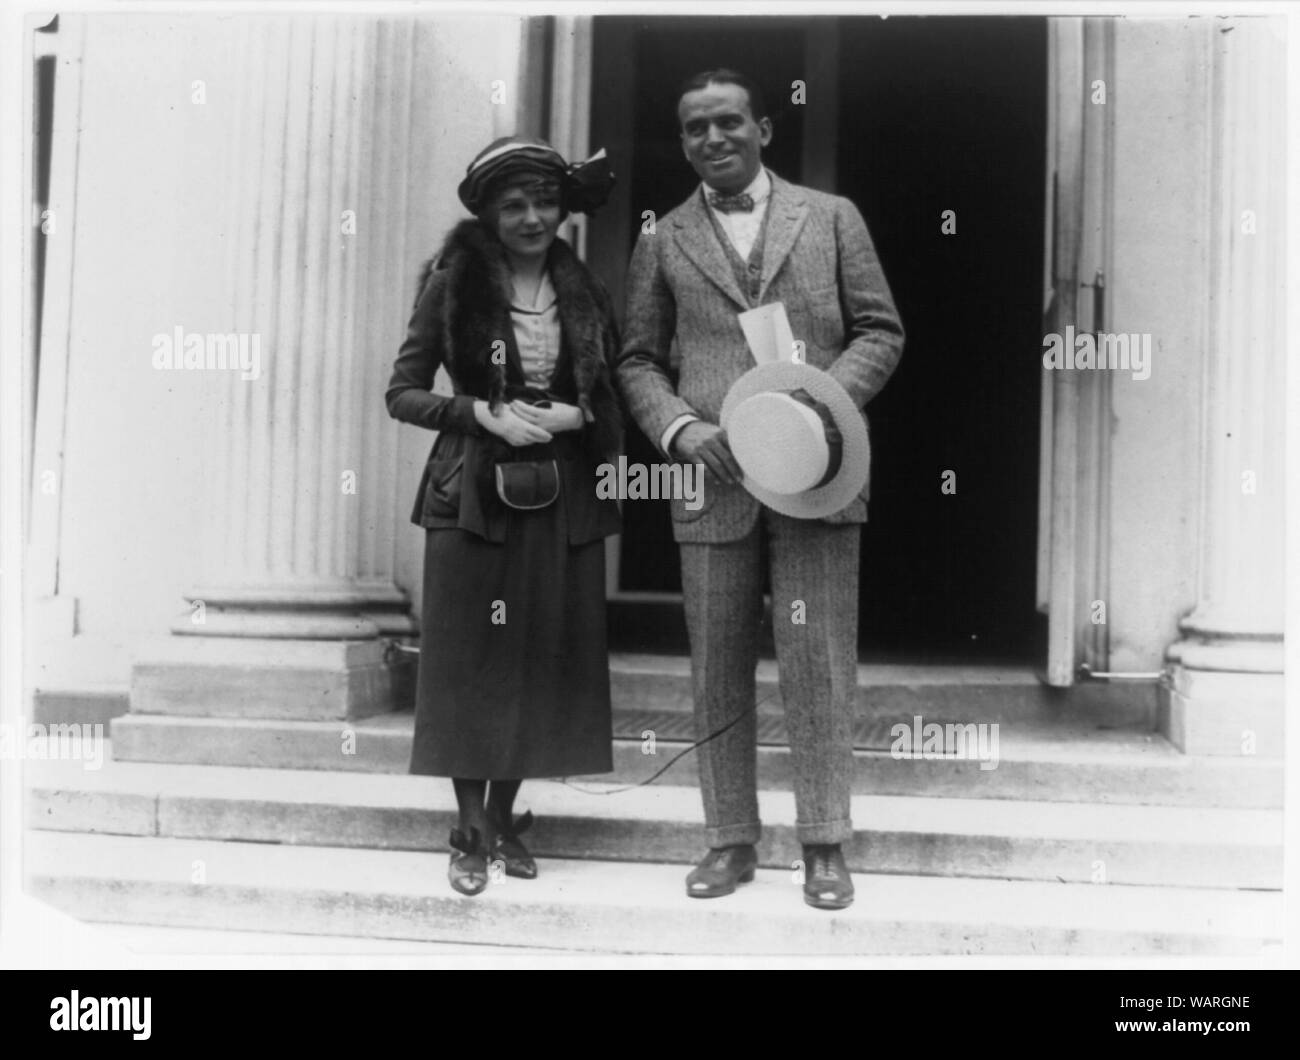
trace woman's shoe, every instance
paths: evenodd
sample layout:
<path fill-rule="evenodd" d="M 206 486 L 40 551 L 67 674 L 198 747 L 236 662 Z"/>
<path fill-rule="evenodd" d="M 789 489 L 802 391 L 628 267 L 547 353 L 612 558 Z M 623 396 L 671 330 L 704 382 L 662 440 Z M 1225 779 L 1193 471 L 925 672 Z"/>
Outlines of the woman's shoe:
<path fill-rule="evenodd" d="M 529 810 L 509 824 L 497 814 L 489 809 L 489 816 L 496 833 L 491 850 L 491 860 L 504 862 L 505 875 L 523 879 L 535 879 L 538 873 L 537 864 L 519 838 L 520 834 L 528 829 L 533 823 L 533 816 Z"/>
<path fill-rule="evenodd" d="M 468 896 L 478 895 L 486 888 L 489 881 L 488 868 L 488 854 L 482 837 L 477 828 L 470 827 L 468 838 L 458 827 L 451 830 L 449 841 L 451 851 L 448 869 L 448 877 L 453 889 Z"/>

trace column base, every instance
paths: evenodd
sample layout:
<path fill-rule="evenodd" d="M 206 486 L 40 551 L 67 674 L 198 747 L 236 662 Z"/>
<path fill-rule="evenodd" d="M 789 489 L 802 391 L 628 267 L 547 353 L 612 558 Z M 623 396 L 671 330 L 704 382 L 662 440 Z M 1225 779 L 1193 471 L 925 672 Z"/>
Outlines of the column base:
<path fill-rule="evenodd" d="M 1159 717 L 1160 731 L 1185 754 L 1282 758 L 1284 752 L 1285 687 L 1282 644 L 1279 640 L 1267 642 L 1181 642 L 1170 649 L 1169 656 L 1173 663 L 1171 687 L 1162 689 Z"/>
<path fill-rule="evenodd" d="M 390 666 L 385 659 L 385 642 L 377 639 L 342 641 L 267 639 L 189 636 L 160 639 L 142 646 L 131 673 L 131 713 L 303 720 L 335 720 L 358 719 L 399 709 L 396 696 L 405 692 L 406 681 L 400 664 Z"/>
<path fill-rule="evenodd" d="M 191 607 L 190 613 L 172 623 L 171 633 L 183 636 L 318 640 L 361 640 L 377 636 L 408 637 L 418 631 L 407 594 L 387 579 L 316 578 L 310 581 L 230 586 L 209 585 L 200 587 L 184 594 Z"/>

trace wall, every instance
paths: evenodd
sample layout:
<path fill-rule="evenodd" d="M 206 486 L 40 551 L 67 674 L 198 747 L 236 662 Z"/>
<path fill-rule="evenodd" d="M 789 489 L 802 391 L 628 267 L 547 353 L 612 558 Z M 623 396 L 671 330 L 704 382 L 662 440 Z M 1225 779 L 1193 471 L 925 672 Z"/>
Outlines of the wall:
<path fill-rule="evenodd" d="M 1114 22 L 1113 67 L 1108 79 L 1108 103 L 1113 124 L 1111 215 L 1108 220 L 1107 331 L 1152 334 L 1151 375 L 1143 381 L 1121 372 L 1112 376 L 1109 555 L 1107 597 L 1111 669 L 1123 671 L 1160 670 L 1165 650 L 1178 636 L 1177 622 L 1197 601 L 1198 516 L 1202 475 L 1202 383 L 1207 337 L 1210 278 L 1209 239 L 1210 34 L 1216 32 L 1212 19 L 1158 20 L 1122 19 Z"/>

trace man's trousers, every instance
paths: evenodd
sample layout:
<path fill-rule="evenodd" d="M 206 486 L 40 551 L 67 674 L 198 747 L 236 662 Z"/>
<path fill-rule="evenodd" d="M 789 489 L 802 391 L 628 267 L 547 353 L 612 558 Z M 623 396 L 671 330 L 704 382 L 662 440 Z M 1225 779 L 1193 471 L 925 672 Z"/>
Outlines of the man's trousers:
<path fill-rule="evenodd" d="M 853 764 L 852 735 L 856 697 L 860 524 L 836 525 L 787 517 L 764 507 L 752 533 L 740 541 L 724 544 L 680 544 L 686 618 L 690 641 L 697 740 L 702 740 L 744 713 L 745 718 L 697 750 L 708 845 L 712 847 L 758 843 L 761 829 L 757 800 L 756 673 L 762 606 L 760 535 L 766 531 L 771 575 L 772 609 L 779 678 L 793 766 L 798 838 L 802 844 L 841 843 L 851 837 L 850 802 Z"/>

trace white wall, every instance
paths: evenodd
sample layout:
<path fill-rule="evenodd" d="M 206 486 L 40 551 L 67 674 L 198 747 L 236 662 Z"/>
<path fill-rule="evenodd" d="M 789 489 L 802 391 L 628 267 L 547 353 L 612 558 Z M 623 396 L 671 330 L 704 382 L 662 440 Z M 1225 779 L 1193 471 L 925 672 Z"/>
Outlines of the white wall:
<path fill-rule="evenodd" d="M 1149 671 L 1161 669 L 1165 649 L 1178 638 L 1177 621 L 1197 603 L 1198 521 L 1202 475 L 1202 381 L 1207 339 L 1210 272 L 1208 228 L 1209 197 L 1210 75 L 1207 35 L 1218 31 L 1210 19 L 1137 20 L 1124 18 L 1115 23 L 1115 67 L 1108 88 L 1113 123 L 1113 207 L 1106 329 L 1115 333 L 1151 333 L 1153 350 L 1150 378 L 1139 380 L 1124 372 L 1113 373 L 1110 494 L 1111 518 L 1108 611 L 1112 670 Z"/>

